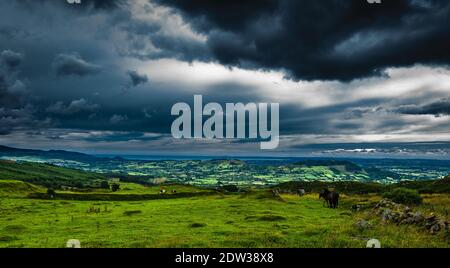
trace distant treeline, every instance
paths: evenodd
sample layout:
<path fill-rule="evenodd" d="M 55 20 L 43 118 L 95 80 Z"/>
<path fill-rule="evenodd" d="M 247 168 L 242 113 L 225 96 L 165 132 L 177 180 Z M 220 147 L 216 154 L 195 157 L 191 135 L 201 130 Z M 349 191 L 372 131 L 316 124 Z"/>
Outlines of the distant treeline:
<path fill-rule="evenodd" d="M 406 181 L 388 185 L 377 183 L 355 182 L 350 181 L 334 182 L 311 181 L 305 182 L 300 181 L 286 182 L 274 187 L 287 191 L 295 192 L 299 189 L 303 189 L 307 192 L 318 192 L 325 188 L 335 188 L 340 192 L 350 194 L 379 193 L 387 192 L 397 188 L 407 188 L 416 190 L 420 193 L 450 193 L 450 174 L 444 178 L 439 180 L 415 181 Z"/>

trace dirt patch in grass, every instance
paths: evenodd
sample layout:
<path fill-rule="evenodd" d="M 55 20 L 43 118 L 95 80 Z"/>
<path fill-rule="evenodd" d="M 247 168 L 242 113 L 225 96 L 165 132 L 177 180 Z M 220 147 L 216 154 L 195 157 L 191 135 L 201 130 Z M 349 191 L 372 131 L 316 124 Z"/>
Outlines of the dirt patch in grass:
<path fill-rule="evenodd" d="M 127 211 L 123 212 L 123 215 L 128 216 L 139 214 L 143 213 L 142 212 L 141 210 L 130 210 L 132 211 Z"/>
<path fill-rule="evenodd" d="M 21 233 L 25 231 L 26 229 L 26 227 L 22 225 L 9 225 L 5 227 L 4 226 L 4 231 L 12 233 Z"/>
<path fill-rule="evenodd" d="M 261 216 L 257 218 L 260 221 L 282 221 L 286 220 L 286 218 L 282 216 L 276 215 L 263 215 L 265 216 Z"/>
<path fill-rule="evenodd" d="M 250 215 L 246 217 L 245 218 L 246 221 L 250 221 L 254 220 L 259 221 L 270 221 L 268 222 L 277 221 L 282 221 L 286 220 L 286 218 L 282 216 L 270 214 L 265 214 L 267 215 Z"/>
<path fill-rule="evenodd" d="M 190 227 L 193 228 L 199 228 L 206 227 L 206 224 L 202 223 L 194 223 L 190 224 Z"/>

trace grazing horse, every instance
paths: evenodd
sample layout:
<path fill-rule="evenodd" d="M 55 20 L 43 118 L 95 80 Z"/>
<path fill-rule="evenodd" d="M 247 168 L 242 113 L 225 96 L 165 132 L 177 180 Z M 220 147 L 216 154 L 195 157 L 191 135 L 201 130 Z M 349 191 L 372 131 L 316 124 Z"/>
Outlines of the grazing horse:
<path fill-rule="evenodd" d="M 338 207 L 339 195 L 340 194 L 335 191 L 331 191 L 327 189 L 323 189 L 320 193 L 319 195 L 319 199 L 322 198 L 323 198 L 330 208 L 336 208 Z"/>

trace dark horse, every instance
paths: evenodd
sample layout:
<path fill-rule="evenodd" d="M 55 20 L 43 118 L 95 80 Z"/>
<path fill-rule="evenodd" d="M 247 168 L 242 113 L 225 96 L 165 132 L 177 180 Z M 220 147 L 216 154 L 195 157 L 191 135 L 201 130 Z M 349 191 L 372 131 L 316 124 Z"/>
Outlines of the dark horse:
<path fill-rule="evenodd" d="M 323 198 L 330 208 L 336 208 L 338 207 L 339 195 L 340 194 L 335 191 L 331 191 L 327 189 L 323 189 L 320 193 L 319 195 L 319 199 L 322 198 Z"/>

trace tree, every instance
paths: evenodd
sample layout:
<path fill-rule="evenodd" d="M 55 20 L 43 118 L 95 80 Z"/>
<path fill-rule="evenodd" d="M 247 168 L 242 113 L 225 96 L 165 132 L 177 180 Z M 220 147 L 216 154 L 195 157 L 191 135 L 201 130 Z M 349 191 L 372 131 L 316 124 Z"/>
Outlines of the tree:
<path fill-rule="evenodd" d="M 54 189 L 50 188 L 48 188 L 47 191 L 47 195 L 51 197 L 52 199 L 56 194 L 56 193 Z"/>
<path fill-rule="evenodd" d="M 119 190 L 120 190 L 120 184 L 118 183 L 112 183 L 111 186 L 111 191 L 115 192 Z"/>
<path fill-rule="evenodd" d="M 100 188 L 104 189 L 108 189 L 110 188 L 109 183 L 108 181 L 104 180 L 105 181 L 101 181 L 100 186 Z"/>

